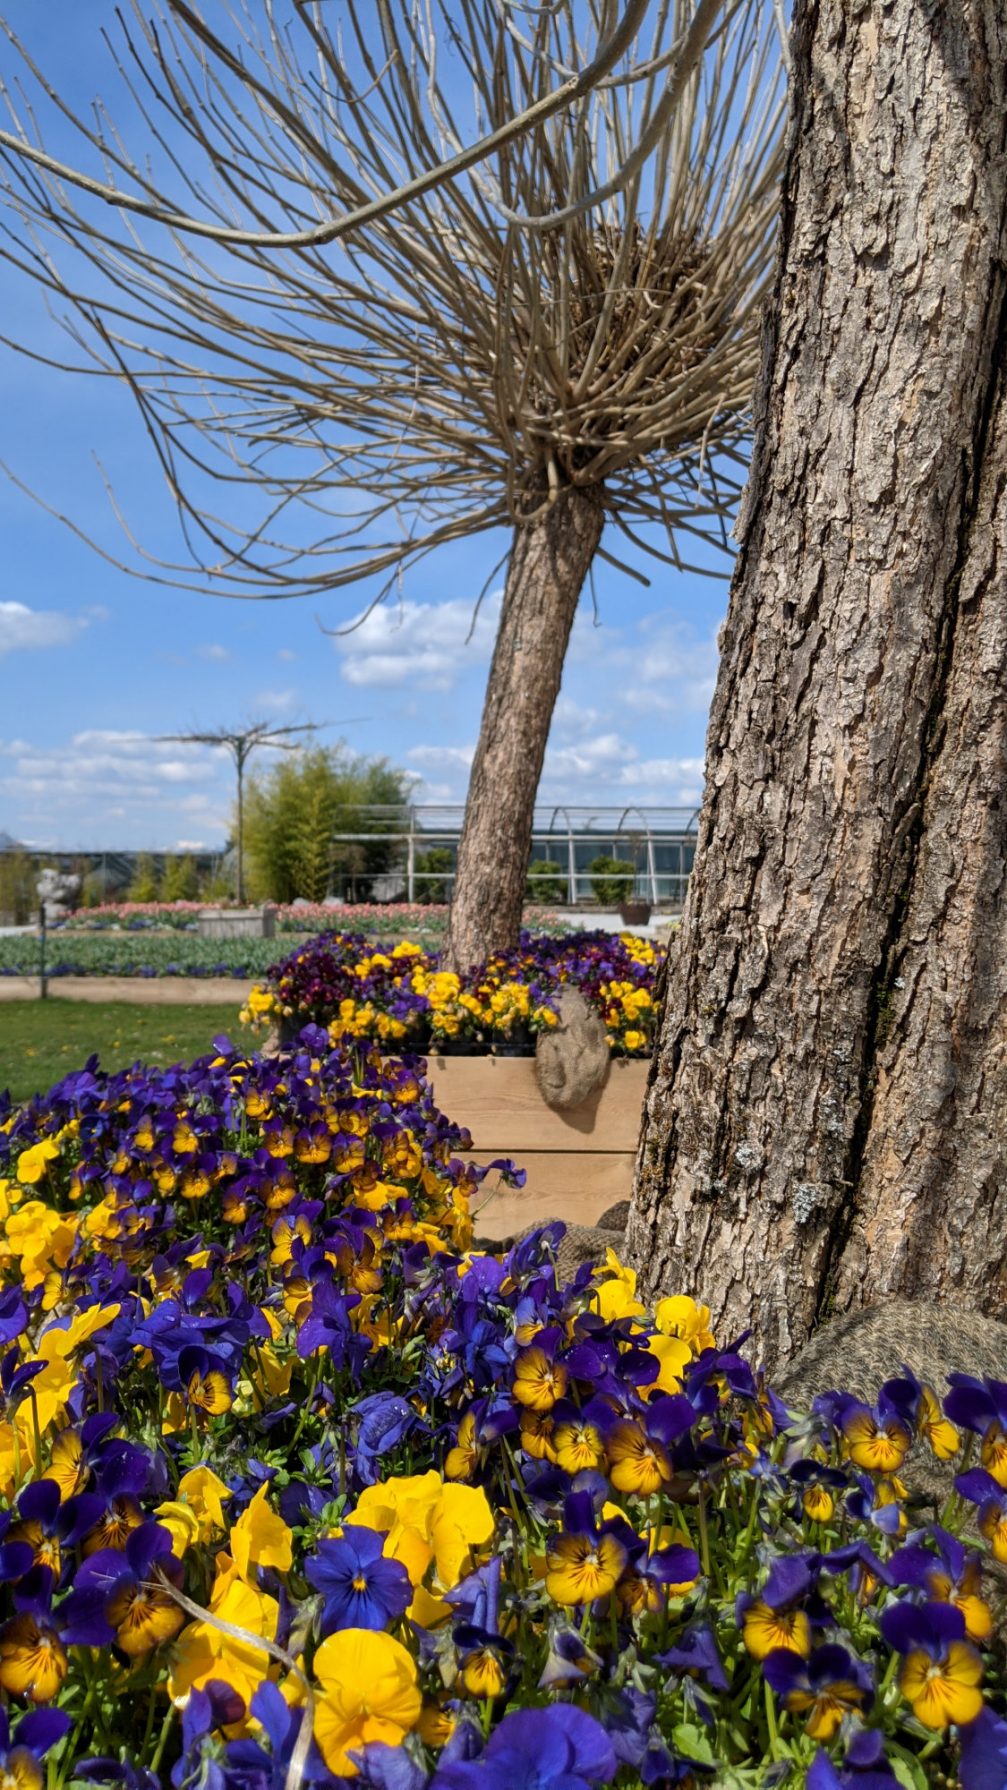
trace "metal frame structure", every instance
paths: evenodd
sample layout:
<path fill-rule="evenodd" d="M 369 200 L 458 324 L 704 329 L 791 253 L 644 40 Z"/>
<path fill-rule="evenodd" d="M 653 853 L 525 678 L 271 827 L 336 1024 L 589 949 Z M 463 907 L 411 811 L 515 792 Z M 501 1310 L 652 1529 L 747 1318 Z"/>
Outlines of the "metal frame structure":
<path fill-rule="evenodd" d="M 693 861 L 699 818 L 699 808 L 643 808 L 633 803 L 621 809 L 559 806 L 536 808 L 530 859 L 552 862 L 565 883 L 569 907 L 592 898 L 589 863 L 600 854 L 620 857 L 634 865 L 632 874 L 626 873 L 624 899 L 645 899 L 656 905 L 681 906 Z M 422 883 L 437 880 L 451 884 L 452 874 L 447 870 L 423 871 L 416 863 L 431 848 L 457 849 L 464 816 L 464 805 L 414 805 L 406 807 L 369 807 L 358 812 L 370 823 L 358 831 L 335 834 L 332 842 L 401 841 L 405 849 L 405 899 L 413 902 Z"/>

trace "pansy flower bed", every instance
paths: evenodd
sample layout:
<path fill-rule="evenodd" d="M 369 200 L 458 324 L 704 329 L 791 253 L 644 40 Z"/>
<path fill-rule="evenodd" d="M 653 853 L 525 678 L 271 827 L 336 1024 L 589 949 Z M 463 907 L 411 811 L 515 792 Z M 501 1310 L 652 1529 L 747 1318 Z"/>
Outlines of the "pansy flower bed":
<path fill-rule="evenodd" d="M 170 1070 L 101 1074 L 95 1062 L 1 1122 L 0 1177 L 0 1773 L 7 1790 L 97 1782 L 145 1790 L 277 1790 L 355 1777 L 378 1790 L 581 1790 L 593 1785 L 805 1785 L 824 1790 L 955 1784 L 976 1790 L 1007 1784 L 1007 1732 L 983 1559 L 1007 1560 L 1007 1413 L 1003 1386 L 958 1378 L 946 1402 L 904 1375 L 889 1382 L 874 1410 L 836 1392 L 796 1423 L 737 1345 L 717 1346 L 705 1308 L 677 1294 L 644 1311 L 631 1273 L 614 1258 L 557 1285 L 554 1226 L 498 1257 L 471 1252 L 471 1210 L 483 1172 L 465 1164 L 466 1137 L 435 1109 L 417 1063 L 331 1049 L 325 1032 L 308 1027 L 293 1053 L 265 1062 L 218 1040 L 216 1056 Z M 939 1520 L 914 1527 L 903 1480 L 917 1450 L 962 1470 Z M 967 1512 L 975 1518 L 979 1545 L 960 1538 Z"/>
<path fill-rule="evenodd" d="M 194 929 L 199 916 L 209 903 L 205 900 L 136 902 L 125 900 L 78 908 L 55 926 L 62 931 L 102 931 L 112 929 Z M 396 936 L 405 928 L 444 933 L 448 910 L 446 905 L 397 902 L 393 904 L 360 903 L 340 904 L 337 913 L 342 924 L 365 929 L 372 935 Z M 331 929 L 335 913 L 331 904 L 301 900 L 290 903 L 271 903 L 280 932 L 301 933 Z M 226 899 L 221 905 L 226 908 L 237 903 Z"/>
<path fill-rule="evenodd" d="M 652 1047 L 655 1006 L 652 988 L 666 949 L 636 936 L 598 931 L 551 936 L 522 933 L 518 946 L 461 975 L 441 967 L 439 955 L 404 941 L 387 950 L 377 949 L 359 934 L 334 932 L 312 940 L 269 969 L 265 981 L 253 989 L 242 1016 L 254 1027 L 275 1023 L 292 1032 L 307 1021 L 327 1026 L 331 1039 L 372 1039 L 392 1048 L 533 1053 L 536 1035 L 556 1025 L 562 987 L 575 985 L 602 1016 L 614 1055 L 647 1056 Z"/>

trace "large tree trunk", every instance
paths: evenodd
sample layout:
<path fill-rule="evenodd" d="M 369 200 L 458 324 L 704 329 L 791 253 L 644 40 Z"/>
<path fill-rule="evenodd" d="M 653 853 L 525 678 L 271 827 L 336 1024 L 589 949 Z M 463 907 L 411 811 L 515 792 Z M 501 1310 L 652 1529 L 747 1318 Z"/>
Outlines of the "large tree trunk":
<path fill-rule="evenodd" d="M 600 492 L 565 489 L 538 521 L 516 531 L 506 581 L 501 616 L 483 709 L 479 741 L 471 772 L 450 917 L 448 961 L 461 971 L 516 943 L 519 934 L 531 842 L 534 808 L 548 736 L 580 593 L 602 534 L 604 518 Z"/>
<path fill-rule="evenodd" d="M 755 448 L 708 742 L 707 783 L 699 850 L 646 1102 L 629 1243 L 646 1289 L 702 1291 L 726 1336 L 752 1325 L 767 1360 L 787 1356 L 826 1312 L 897 1290 L 1001 1307 L 1007 1295 L 1007 413 L 1003 385 L 1007 343 L 1007 21 L 998 0 L 896 1 L 798 0 L 794 44 L 794 123 L 785 182 L 781 252 L 757 403 Z"/>

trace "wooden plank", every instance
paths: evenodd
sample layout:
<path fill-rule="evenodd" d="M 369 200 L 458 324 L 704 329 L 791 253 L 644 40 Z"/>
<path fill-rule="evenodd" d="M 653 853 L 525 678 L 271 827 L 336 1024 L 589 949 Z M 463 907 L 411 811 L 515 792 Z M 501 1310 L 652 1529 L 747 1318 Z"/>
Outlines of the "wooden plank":
<path fill-rule="evenodd" d="M 557 1219 L 592 1226 L 607 1207 L 630 1196 L 634 1163 L 633 1153 L 564 1152 L 525 1153 L 518 1163 L 528 1171 L 524 1189 L 501 1187 L 498 1192 L 493 1191 L 497 1176 L 488 1175 L 474 1204 L 475 1235 L 502 1239 L 536 1223 L 545 1224 Z M 472 1153 L 474 1160 L 485 1163 L 492 1159 L 493 1152 Z"/>
<path fill-rule="evenodd" d="M 544 1102 L 536 1080 L 533 1058 L 429 1057 L 428 1072 L 440 1110 L 471 1131 L 476 1150 L 516 1155 L 545 1150 L 569 1152 L 584 1149 L 624 1152 L 636 1150 L 648 1068 L 646 1061 L 613 1060 L 605 1085 L 579 1107 L 565 1111 L 552 1110 Z"/>

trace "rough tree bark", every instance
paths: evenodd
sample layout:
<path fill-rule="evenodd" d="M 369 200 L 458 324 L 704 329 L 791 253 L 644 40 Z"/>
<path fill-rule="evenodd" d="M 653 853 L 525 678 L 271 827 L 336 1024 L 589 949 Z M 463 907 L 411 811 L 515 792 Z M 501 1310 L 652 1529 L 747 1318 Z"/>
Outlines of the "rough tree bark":
<path fill-rule="evenodd" d="M 516 531 L 507 574 L 501 616 L 483 709 L 480 735 L 470 777 L 464 823 L 457 856 L 457 896 L 451 907 L 447 961 L 460 971 L 513 944 L 519 932 L 531 843 L 534 805 L 565 656 L 579 597 L 603 530 L 604 516 L 600 490 L 566 488 L 537 521 Z M 501 815 L 506 816 L 506 838 L 501 837 Z"/>
<path fill-rule="evenodd" d="M 767 1361 L 787 1356 L 826 1312 L 899 1291 L 1003 1308 L 1007 1295 L 1007 421 L 1007 16 L 998 1 L 798 0 L 794 39 L 794 120 L 787 165 L 780 255 L 756 405 L 755 447 L 708 740 L 707 783 L 695 871 L 646 1101 L 628 1246 L 647 1290 L 694 1289 L 712 1302 L 723 1335 L 752 1325 Z"/>

